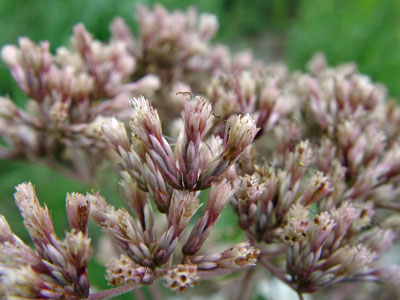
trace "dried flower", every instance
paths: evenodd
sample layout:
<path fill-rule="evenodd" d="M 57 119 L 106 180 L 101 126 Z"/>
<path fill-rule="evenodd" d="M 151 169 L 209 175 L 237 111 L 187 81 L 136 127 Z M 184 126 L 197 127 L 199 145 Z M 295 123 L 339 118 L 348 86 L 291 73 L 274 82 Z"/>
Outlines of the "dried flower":
<path fill-rule="evenodd" d="M 304 208 L 300 207 L 295 208 L 294 215 L 289 221 L 286 229 L 288 233 L 292 232 L 302 237 L 299 239 L 287 239 L 292 244 L 288 250 L 288 262 L 287 267 L 288 273 L 292 276 L 294 285 L 299 292 L 313 292 L 327 285 L 330 285 L 348 279 L 356 277 L 362 279 L 363 276 L 367 276 L 371 270 L 371 265 L 376 259 L 376 254 L 361 244 L 352 245 L 344 243 L 344 240 L 349 238 L 339 234 L 348 225 L 352 217 L 348 214 L 353 214 L 352 207 L 346 204 L 340 209 L 344 213 L 348 211 L 347 215 L 344 219 L 340 218 L 336 211 L 334 212 L 337 217 L 334 221 L 330 213 L 324 212 L 315 216 L 311 221 L 309 219 Z M 341 229 L 335 230 L 335 227 Z M 306 228 L 303 224 L 307 224 Z"/>
<path fill-rule="evenodd" d="M 166 263 L 172 252 L 175 249 L 178 239 L 188 224 L 193 215 L 194 215 L 200 206 L 196 193 L 192 192 L 187 192 L 175 191 L 172 197 L 168 215 L 168 229 L 161 237 L 159 242 L 154 252 L 155 261 L 158 266 Z"/>
<path fill-rule="evenodd" d="M 145 145 L 148 150 L 146 150 L 162 172 L 167 181 L 174 187 L 180 187 L 180 174 L 174 162 L 173 154 L 169 144 L 162 135 L 161 123 L 158 115 L 149 102 L 143 97 L 135 98 L 131 103 L 133 110 L 130 126 L 133 134 L 137 136 Z"/>
<path fill-rule="evenodd" d="M 197 285 L 199 277 L 197 275 L 197 265 L 183 264 L 178 264 L 174 269 L 169 269 L 167 273 L 164 277 L 166 281 L 165 286 L 170 289 L 174 290 L 180 293 L 184 292 L 187 288 L 192 287 Z"/>
<path fill-rule="evenodd" d="M 185 188 L 191 189 L 195 189 L 198 179 L 203 167 L 200 160 L 200 151 L 203 139 L 211 128 L 213 124 L 212 108 L 210 104 L 207 103 L 205 99 L 199 98 L 198 99 L 190 101 L 185 105 L 185 109 L 182 113 L 182 118 L 184 122 L 184 129 L 178 139 L 175 149 L 175 157 L 179 164 L 179 168 L 183 175 L 183 180 Z"/>
<path fill-rule="evenodd" d="M 106 274 L 106 278 L 108 282 L 115 286 L 121 286 L 126 284 L 139 286 L 143 284 L 147 284 L 152 282 L 155 276 L 151 268 L 145 267 L 138 265 L 134 262 L 127 256 L 122 254 L 120 258 L 112 260 L 107 266 Z"/>
<path fill-rule="evenodd" d="M 89 206 L 82 195 L 76 194 L 67 195 L 67 212 L 72 231 L 66 233 L 65 241 L 61 241 L 56 237 L 47 207 L 40 206 L 32 184 L 28 183 L 19 185 L 15 194 L 15 200 L 24 218 L 24 224 L 32 239 L 37 251 L 31 249 L 12 233 L 4 217 L 1 217 L 1 225 L 2 231 L 0 239 L 0 259 L 1 263 L 0 270 L 0 280 L 5 289 L 6 296 L 11 298 L 15 297 L 57 299 L 63 298 L 78 299 L 89 296 L 89 283 L 87 267 L 92 251 L 90 245 L 90 240 L 87 235 L 87 222 Z"/>
<path fill-rule="evenodd" d="M 143 233 L 136 225 L 131 215 L 124 209 L 115 210 L 113 206 L 107 204 L 101 196 L 97 194 L 92 195 L 90 194 L 87 196 L 92 208 L 90 212 L 91 219 L 107 233 L 115 241 L 119 248 L 123 251 L 135 262 L 140 265 L 145 266 L 152 267 L 154 263 L 153 258 L 149 249 L 145 242 Z"/>
<path fill-rule="evenodd" d="M 255 265 L 260 251 L 251 246 L 248 242 L 244 242 L 236 245 L 229 249 L 217 254 L 207 255 L 188 257 L 187 261 L 194 263 L 198 265 L 198 270 L 202 270 L 209 271 L 218 268 L 226 269 L 235 268 L 242 268 Z"/>
<path fill-rule="evenodd" d="M 212 181 L 219 176 L 225 171 L 237 160 L 239 156 L 252 142 L 258 131 L 253 118 L 248 114 L 243 116 L 237 115 L 233 115 L 227 120 L 223 144 L 223 150 L 214 161 L 212 161 L 205 171 L 201 174 L 199 179 L 201 188 L 208 187 Z"/>
<path fill-rule="evenodd" d="M 214 15 L 197 14 L 194 9 L 169 13 L 159 4 L 152 9 L 139 6 L 137 12 L 139 27 L 135 36 L 121 18 L 115 19 L 110 26 L 112 36 L 109 42 L 98 42 L 81 24 L 75 25 L 71 47 L 59 47 L 53 55 L 48 42 L 34 43 L 27 38 L 20 38 L 18 46 L 4 45 L 1 56 L 18 85 L 29 100 L 25 108 L 19 108 L 8 98 L 0 98 L 0 134 L 6 145 L 0 147 L 0 157 L 10 159 L 22 158 L 43 163 L 86 182 L 95 182 L 101 162 L 118 165 L 120 192 L 128 210 L 110 205 L 97 193 L 67 195 L 66 210 L 71 229 L 62 242 L 56 236 L 47 207 L 40 205 L 31 183 L 18 185 L 15 198 L 36 250 L 32 249 L 13 234 L 4 217 L 0 216 L 0 296 L 11 299 L 105 299 L 164 277 L 167 287 L 180 293 L 193 286 L 203 277 L 225 274 L 255 266 L 260 255 L 260 264 L 299 293 L 313 293 L 345 281 L 390 281 L 393 290 L 397 268 L 387 266 L 386 253 L 393 248 L 399 234 L 400 110 L 393 100 L 388 100 L 385 88 L 359 72 L 352 62 L 331 68 L 322 53 L 316 54 L 308 65 L 309 73 L 289 73 L 287 67 L 281 64 L 267 66 L 254 61 L 249 51 L 232 56 L 227 46 L 210 44 L 218 25 Z M 106 279 L 117 288 L 89 295 L 88 262 L 91 250 L 87 227 L 89 217 L 107 234 L 119 256 L 108 257 Z M 229 201 L 238 217 L 239 226 L 249 239 L 222 252 L 213 251 L 216 241 L 208 241 L 211 246 L 201 249 Z M 200 206 L 199 193 L 209 188 L 208 200 L 203 215 L 190 224 Z"/>
<path fill-rule="evenodd" d="M 238 156 L 246 147 L 250 145 L 258 131 L 254 122 L 254 120 L 249 114 L 242 116 L 233 116 L 228 119 L 227 122 L 224 140 L 224 151 L 222 155 L 222 159 L 228 161 L 234 161 Z"/>
<path fill-rule="evenodd" d="M 214 226 L 218 220 L 223 209 L 227 204 L 231 198 L 234 192 L 232 189 L 230 184 L 226 180 L 222 180 L 222 181 L 212 184 L 207 203 L 205 211 L 203 215 L 198 221 L 193 228 L 188 239 L 182 249 L 183 253 L 186 255 L 194 255 L 200 248 L 211 232 Z"/>

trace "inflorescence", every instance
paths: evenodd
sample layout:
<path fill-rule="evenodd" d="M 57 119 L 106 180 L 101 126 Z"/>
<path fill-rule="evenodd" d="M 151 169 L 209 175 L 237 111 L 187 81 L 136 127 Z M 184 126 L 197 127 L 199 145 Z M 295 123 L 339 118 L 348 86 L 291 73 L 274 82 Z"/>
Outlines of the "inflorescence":
<path fill-rule="evenodd" d="M 385 87 L 358 73 L 354 64 L 329 67 L 323 54 L 315 54 L 308 66 L 309 73 L 289 73 L 285 65 L 263 65 L 246 52 L 232 56 L 226 46 L 209 43 L 218 28 L 216 17 L 206 14 L 197 15 L 195 10 L 168 12 L 158 4 L 152 11 L 142 6 L 137 8 L 138 32 L 135 36 L 120 17 L 110 24 L 111 40 L 106 43 L 95 40 L 82 24 L 75 26 L 69 47 L 60 47 L 52 55 L 48 41 L 36 44 L 27 38 L 20 38 L 18 46 L 5 45 L 0 54 L 28 101 L 25 108 L 17 107 L 9 97 L 0 97 L 0 134 L 7 146 L 0 146 L 0 157 L 4 159 L 24 159 L 44 164 L 90 184 L 98 179 L 99 166 L 103 163 L 114 167 L 119 174 L 120 191 L 127 208 L 117 209 L 96 192 L 66 195 L 66 210 L 71 229 L 63 240 L 57 239 L 47 207 L 41 206 L 31 183 L 20 184 L 14 196 L 34 245 L 34 250 L 13 234 L 4 217 L 0 217 L 0 292 L 8 299 L 106 299 L 164 278 L 166 287 L 179 293 L 199 284 L 202 279 L 254 268 L 267 270 L 299 293 L 329 293 L 332 286 L 347 282 L 349 294 L 359 281 L 381 283 L 387 293 L 399 296 L 400 267 L 388 264 L 386 254 L 398 241 L 400 229 L 400 108 L 386 94 Z M 88 263 L 93 251 L 87 229 L 90 218 L 113 243 L 112 254 L 106 263 L 106 280 L 116 288 L 95 293 L 89 290 Z M 218 230 L 215 226 L 228 202 L 232 206 L 246 241 L 223 248 L 214 242 L 203 246 L 212 233 Z M 200 195 L 206 195 L 205 207 L 201 208 Z"/>

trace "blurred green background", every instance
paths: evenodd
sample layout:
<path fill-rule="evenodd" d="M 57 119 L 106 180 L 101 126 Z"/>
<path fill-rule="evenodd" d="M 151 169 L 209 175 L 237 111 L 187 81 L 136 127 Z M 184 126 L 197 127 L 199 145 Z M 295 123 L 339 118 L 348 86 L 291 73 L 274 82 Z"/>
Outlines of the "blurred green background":
<path fill-rule="evenodd" d="M 400 99 L 400 0 L 323 0 L 201 0 L 194 3 L 200 12 L 209 12 L 217 15 L 220 23 L 220 29 L 215 41 L 230 44 L 235 50 L 250 49 L 259 57 L 269 62 L 284 61 L 293 69 L 304 69 L 306 63 L 315 52 L 323 51 L 332 65 L 348 61 L 355 61 L 361 72 L 368 74 L 373 80 L 384 83 L 388 88 L 389 94 Z M 9 43 L 16 44 L 19 36 L 27 36 L 35 41 L 50 40 L 53 50 L 57 47 L 68 43 L 74 24 L 82 21 L 98 40 L 106 40 L 109 36 L 108 25 L 114 16 L 121 16 L 135 29 L 133 17 L 136 3 L 141 3 L 151 6 L 155 3 L 160 2 L 169 9 L 186 9 L 193 1 L 175 0 L 159 1 L 119 0 L 70 0 L 66 1 L 44 0 L 0 0 L 0 46 Z M 57 174 L 45 167 L 34 165 L 21 161 L 8 162 L 0 160 L 0 212 L 6 216 L 16 233 L 27 241 L 29 238 L 21 225 L 22 221 L 12 199 L 15 185 L 28 180 L 35 184 L 40 200 L 47 203 L 55 220 L 57 232 L 61 234 L 66 225 L 63 200 L 66 192 L 84 192 L 94 187 L 107 194 L 112 194 L 106 187 L 117 183 L 115 177 L 109 184 L 93 187 L 87 187 L 80 183 Z M 8 95 L 21 106 L 26 100 L 11 77 L 4 64 L 0 62 L 0 95 Z M 104 285 L 102 268 L 94 265 L 91 273 L 96 285 Z M 222 227 L 232 222 L 232 212 L 228 213 L 221 221 Z M 114 201 L 118 201 L 118 196 L 114 196 Z"/>

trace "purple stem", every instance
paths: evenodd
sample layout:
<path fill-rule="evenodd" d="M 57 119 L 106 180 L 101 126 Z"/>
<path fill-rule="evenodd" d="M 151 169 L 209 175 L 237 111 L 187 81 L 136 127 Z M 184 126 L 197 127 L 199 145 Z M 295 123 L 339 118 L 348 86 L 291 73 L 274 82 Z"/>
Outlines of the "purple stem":
<path fill-rule="evenodd" d="M 110 299 L 121 294 L 131 291 L 139 286 L 135 282 L 135 284 L 126 285 L 119 287 L 114 288 L 91 294 L 89 296 L 86 300 L 97 300 Z"/>
<path fill-rule="evenodd" d="M 221 269 L 206 271 L 199 270 L 198 273 L 197 273 L 200 278 L 200 279 L 204 279 L 217 276 L 222 276 L 245 270 L 247 270 L 251 268 L 254 268 L 254 266 L 249 266 L 249 267 L 234 269 Z"/>
<path fill-rule="evenodd" d="M 286 275 L 285 272 L 274 266 L 266 259 L 262 259 L 265 257 L 260 257 L 258 260 L 259 263 L 263 266 L 273 275 L 277 277 L 292 288 L 292 289 L 296 290 L 296 288 L 293 282 L 284 275 Z"/>

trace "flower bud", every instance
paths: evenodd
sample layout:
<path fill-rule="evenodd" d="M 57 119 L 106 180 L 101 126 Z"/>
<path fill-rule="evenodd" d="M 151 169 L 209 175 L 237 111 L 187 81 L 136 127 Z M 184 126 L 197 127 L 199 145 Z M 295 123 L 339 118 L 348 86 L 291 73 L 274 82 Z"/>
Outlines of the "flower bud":
<path fill-rule="evenodd" d="M 9 68 L 13 68 L 19 63 L 18 60 L 18 48 L 12 45 L 6 45 L 2 47 L 1 52 L 1 57 L 4 62 Z"/>
<path fill-rule="evenodd" d="M 89 211 L 90 207 L 88 199 L 83 195 L 75 193 L 67 194 L 66 201 L 66 208 L 69 222 L 71 228 L 75 230 L 80 231 L 86 234 L 87 232 L 88 221 L 89 215 Z"/>

